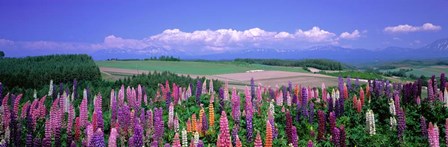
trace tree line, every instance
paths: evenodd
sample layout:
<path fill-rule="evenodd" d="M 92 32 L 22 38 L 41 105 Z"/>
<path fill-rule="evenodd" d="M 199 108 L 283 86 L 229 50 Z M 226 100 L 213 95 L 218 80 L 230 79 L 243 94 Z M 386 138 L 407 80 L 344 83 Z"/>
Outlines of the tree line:
<path fill-rule="evenodd" d="M 280 66 L 301 67 L 311 67 L 323 70 L 342 70 L 346 68 L 343 64 L 337 61 L 330 60 L 326 59 L 312 59 L 296 60 L 292 60 L 272 59 L 258 59 L 242 58 L 238 58 L 233 61 L 238 62 L 243 62 L 253 64 L 259 64 L 275 66 Z"/>

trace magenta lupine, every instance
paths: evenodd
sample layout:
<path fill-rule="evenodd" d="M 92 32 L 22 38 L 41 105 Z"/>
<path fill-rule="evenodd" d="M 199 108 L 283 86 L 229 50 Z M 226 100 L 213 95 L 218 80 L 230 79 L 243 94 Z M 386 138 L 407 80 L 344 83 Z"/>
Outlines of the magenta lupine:
<path fill-rule="evenodd" d="M 239 126 L 240 122 L 240 118 L 241 114 L 240 109 L 240 99 L 239 94 L 238 96 L 235 86 L 232 91 L 232 116 L 234 120 L 235 124 Z"/>
<path fill-rule="evenodd" d="M 312 140 L 309 140 L 307 146 L 308 147 L 313 147 L 314 146 Z"/>
<path fill-rule="evenodd" d="M 293 143 L 292 128 L 293 124 L 292 123 L 292 118 L 289 111 L 286 111 L 286 123 L 285 130 L 288 142 L 288 144 Z"/>
<path fill-rule="evenodd" d="M 112 128 L 110 134 L 108 142 L 108 147 L 117 147 L 117 143 L 116 142 L 118 137 L 118 133 L 116 128 Z"/>
<path fill-rule="evenodd" d="M 317 140 L 320 141 L 324 140 L 324 138 L 326 127 L 326 121 L 324 112 L 322 110 L 318 110 L 318 136 Z"/>
<path fill-rule="evenodd" d="M 11 113 L 9 108 L 10 106 L 8 105 L 9 97 L 9 92 L 4 98 L 2 103 L 3 105 L 3 112 L 4 114 L 2 115 L 3 125 L 5 126 L 9 126 L 11 119 Z"/>
<path fill-rule="evenodd" d="M 45 121 L 45 136 L 43 140 L 42 145 L 44 147 L 51 147 L 52 133 L 50 120 L 46 120 L 48 121 Z"/>
<path fill-rule="evenodd" d="M 335 127 L 336 127 L 336 117 L 334 112 L 330 112 L 329 117 L 330 130 L 332 135 L 335 133 L 333 132 Z"/>
<path fill-rule="evenodd" d="M 428 98 L 430 102 L 434 102 L 435 100 L 435 96 L 433 88 L 432 84 L 433 86 L 433 84 L 431 80 L 428 80 L 428 84 L 427 88 Z"/>
<path fill-rule="evenodd" d="M 129 121 L 130 115 L 130 111 L 129 107 L 126 104 L 121 107 L 118 108 L 117 119 L 118 117 L 118 123 L 120 127 L 119 133 L 123 136 L 127 136 L 128 132 L 128 128 L 130 124 L 130 119 Z"/>
<path fill-rule="evenodd" d="M 86 133 L 85 137 L 87 145 L 88 146 L 92 145 L 90 144 L 92 141 L 93 136 L 95 132 L 93 129 L 93 125 L 92 124 L 88 124 L 86 127 L 85 131 Z"/>
<path fill-rule="evenodd" d="M 405 113 L 403 109 L 401 108 L 399 108 L 397 112 L 398 126 L 396 127 L 398 127 L 397 132 L 398 134 L 398 138 L 401 140 L 399 141 L 403 141 L 403 137 L 402 137 L 404 132 L 406 128 Z"/>
<path fill-rule="evenodd" d="M 96 147 L 105 147 L 104 136 L 104 135 L 101 129 L 97 129 L 93 135 L 91 139 L 90 145 Z"/>
<path fill-rule="evenodd" d="M 71 143 L 73 139 L 72 137 L 73 121 L 74 119 L 75 121 L 75 113 L 73 105 L 70 105 L 68 113 L 67 126 L 66 131 L 67 129 L 67 143 Z"/>

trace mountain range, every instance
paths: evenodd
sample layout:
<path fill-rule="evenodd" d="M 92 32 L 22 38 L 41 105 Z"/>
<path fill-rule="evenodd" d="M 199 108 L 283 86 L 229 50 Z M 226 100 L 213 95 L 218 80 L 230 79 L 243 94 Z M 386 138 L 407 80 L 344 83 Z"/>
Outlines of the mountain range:
<path fill-rule="evenodd" d="M 106 50 L 97 52 L 92 55 L 95 59 L 103 60 L 103 59 L 119 57 L 125 59 L 138 59 L 149 58 L 152 56 L 168 55 L 185 59 L 223 60 L 232 60 L 236 58 L 265 58 L 288 59 L 304 59 L 315 58 L 330 59 L 347 63 L 363 63 L 376 62 L 395 61 L 409 59 L 427 59 L 444 58 L 448 57 L 448 38 L 444 39 L 441 39 L 422 47 L 417 48 L 388 47 L 383 49 L 371 50 L 360 48 L 344 48 L 344 47 L 328 45 L 324 46 L 314 46 L 309 48 L 299 49 L 278 49 L 264 48 L 248 49 L 236 51 L 229 51 L 221 53 L 202 55 L 196 55 L 174 50 L 169 50 L 162 48 L 149 48 L 139 52 L 128 52 L 125 50 Z"/>

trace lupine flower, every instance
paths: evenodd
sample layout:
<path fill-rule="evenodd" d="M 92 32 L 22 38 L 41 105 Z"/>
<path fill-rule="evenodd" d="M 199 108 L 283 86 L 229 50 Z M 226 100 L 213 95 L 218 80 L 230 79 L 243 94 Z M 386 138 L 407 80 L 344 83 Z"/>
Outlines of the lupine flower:
<path fill-rule="evenodd" d="M 331 134 L 333 134 L 334 129 L 336 126 L 336 116 L 334 112 L 330 112 L 329 117 L 329 121 Z"/>
<path fill-rule="evenodd" d="M 314 120 L 314 104 L 315 103 L 311 102 L 309 104 L 309 123 L 312 124 Z"/>
<path fill-rule="evenodd" d="M 313 143 L 312 140 L 309 140 L 307 146 L 308 147 L 313 147 Z"/>
<path fill-rule="evenodd" d="M 187 147 L 188 145 L 187 131 L 186 131 L 184 127 L 181 133 L 182 133 L 182 147 Z"/>
<path fill-rule="evenodd" d="M 448 134 L 448 117 L 445 122 L 445 134 Z M 448 144 L 448 135 L 445 135 L 445 143 Z"/>
<path fill-rule="evenodd" d="M 116 141 L 118 137 L 118 133 L 116 128 L 112 128 L 110 134 L 108 142 L 108 147 L 117 147 L 117 145 Z"/>
<path fill-rule="evenodd" d="M 260 134 L 261 133 L 257 131 L 257 133 L 254 144 L 254 147 L 263 147 L 262 140 Z"/>
<path fill-rule="evenodd" d="M 212 127 L 213 129 L 214 123 L 214 111 L 213 102 L 210 102 L 209 105 L 209 123 L 210 127 Z"/>
<path fill-rule="evenodd" d="M 222 112 L 220 120 L 220 137 L 219 142 L 221 143 L 220 146 L 227 147 L 228 147 L 232 146 L 231 141 L 229 129 L 228 124 L 227 116 L 225 112 L 226 111 L 222 111 Z"/>
<path fill-rule="evenodd" d="M 292 118 L 289 111 L 286 111 L 286 123 L 285 130 L 288 142 L 288 144 L 291 143 L 293 143 L 292 128 L 293 124 L 292 123 Z"/>
<path fill-rule="evenodd" d="M 173 125 L 174 121 L 174 105 L 175 104 L 171 103 L 169 105 L 168 121 L 168 128 L 172 129 L 174 124 Z"/>
<path fill-rule="evenodd" d="M 302 114 L 305 118 L 308 117 L 307 109 L 306 108 L 308 100 L 307 101 L 308 96 L 307 92 L 308 93 L 306 88 L 302 88 L 302 98 L 301 96 L 302 100 L 301 105 L 302 110 Z"/>
<path fill-rule="evenodd" d="M 90 144 L 91 145 L 95 147 L 105 147 L 104 139 L 103 135 L 104 136 L 102 131 L 103 130 L 99 129 L 93 134 Z"/>
<path fill-rule="evenodd" d="M 326 126 L 325 114 L 324 113 L 322 110 L 318 110 L 318 136 L 317 140 L 320 141 L 322 141 L 324 138 Z"/>
<path fill-rule="evenodd" d="M 192 119 L 191 124 L 191 130 L 194 134 L 195 131 L 197 131 L 197 123 L 196 114 L 192 114 L 191 121 Z"/>
<path fill-rule="evenodd" d="M 87 102 L 87 98 L 85 94 L 84 97 L 80 105 L 79 116 L 80 120 L 80 127 L 83 128 L 86 126 L 88 119 L 88 113 Z"/>
<path fill-rule="evenodd" d="M 202 84 L 202 92 L 200 93 L 205 94 L 206 94 L 208 90 L 207 89 L 207 82 L 206 84 L 207 80 L 206 78 Z"/>
<path fill-rule="evenodd" d="M 272 147 L 273 143 L 272 145 L 273 138 L 272 133 L 272 127 L 269 121 L 266 121 L 266 130 L 265 143 L 265 147 Z"/>
<path fill-rule="evenodd" d="M 340 146 L 341 137 L 340 134 L 340 129 L 338 127 L 334 127 L 333 130 L 332 137 L 334 146 L 338 146 L 336 147 Z"/>
<path fill-rule="evenodd" d="M 135 124 L 133 139 L 134 144 L 136 147 L 140 147 L 144 145 L 143 138 L 143 128 L 139 125 L 141 124 Z"/>
<path fill-rule="evenodd" d="M 209 85 L 209 93 L 210 95 L 214 94 L 213 80 L 210 80 Z"/>
<path fill-rule="evenodd" d="M 209 128 L 208 123 L 208 119 L 207 121 L 206 115 L 202 115 L 202 123 L 201 121 L 202 125 L 202 132 L 206 132 Z"/>
<path fill-rule="evenodd" d="M 433 87 L 432 86 L 433 84 L 431 80 L 428 80 L 428 84 L 427 88 L 428 98 L 430 102 L 434 102 L 435 99 Z"/>
<path fill-rule="evenodd" d="M 292 143 L 294 147 L 298 147 L 298 141 L 297 128 L 294 126 L 292 126 L 292 132 L 291 130 L 292 136 Z"/>
<path fill-rule="evenodd" d="M 160 140 L 164 133 L 164 129 L 163 114 L 163 109 L 161 108 L 155 108 L 154 113 L 154 129 L 155 127 L 154 133 L 154 137 L 153 135 L 154 140 Z"/>
<path fill-rule="evenodd" d="M 235 122 L 235 124 L 239 126 L 240 122 L 240 118 L 241 114 L 240 109 L 240 98 L 237 93 L 235 86 L 232 91 L 232 116 Z"/>
<path fill-rule="evenodd" d="M 439 147 L 439 133 L 437 125 L 434 125 L 430 122 L 428 129 L 428 140 L 431 147 Z"/>
<path fill-rule="evenodd" d="M 401 108 L 399 108 L 397 112 L 398 124 L 398 128 L 397 130 L 399 139 L 401 140 L 399 141 L 403 141 L 403 138 L 402 138 L 404 131 L 406 128 L 405 114 L 403 109 Z"/>
<path fill-rule="evenodd" d="M 427 126 L 428 128 L 425 117 L 421 116 L 420 119 L 420 124 L 422 135 L 424 138 L 428 138 L 428 133 Z"/>
<path fill-rule="evenodd" d="M 48 120 L 46 121 L 45 122 L 45 136 L 43 140 L 42 146 L 47 147 L 51 147 L 51 140 L 52 140 L 51 136 L 52 132 L 51 134 L 52 131 L 51 128 L 51 123 L 49 122 L 52 122 Z"/>
<path fill-rule="evenodd" d="M 237 135 L 236 137 L 236 145 L 234 146 L 238 147 L 242 147 L 242 145 L 241 141 Z"/>
<path fill-rule="evenodd" d="M 33 146 L 38 147 L 42 146 L 42 140 L 40 138 L 36 137 L 35 137 L 33 141 Z"/>
<path fill-rule="evenodd" d="M 395 103 L 393 99 L 390 99 L 389 102 L 389 111 L 392 116 L 395 116 L 396 114 L 396 107 L 394 103 Z"/>
<path fill-rule="evenodd" d="M 440 78 L 440 90 L 443 92 L 445 90 L 446 82 L 445 73 L 441 73 Z"/>
<path fill-rule="evenodd" d="M 199 106 L 200 100 L 200 98 L 202 91 L 201 81 L 199 79 L 197 80 L 196 93 L 196 102 Z"/>
<path fill-rule="evenodd" d="M 375 135 L 376 133 L 375 122 L 374 115 L 373 111 L 369 109 L 368 111 L 367 109 L 366 116 L 366 120 L 367 130 L 370 135 Z"/>
<path fill-rule="evenodd" d="M 176 114 L 174 120 L 174 130 L 175 132 L 179 132 L 179 121 L 177 113 Z"/>
<path fill-rule="evenodd" d="M 173 140 L 172 147 L 181 147 L 181 142 L 180 141 L 178 132 L 176 132 Z"/>

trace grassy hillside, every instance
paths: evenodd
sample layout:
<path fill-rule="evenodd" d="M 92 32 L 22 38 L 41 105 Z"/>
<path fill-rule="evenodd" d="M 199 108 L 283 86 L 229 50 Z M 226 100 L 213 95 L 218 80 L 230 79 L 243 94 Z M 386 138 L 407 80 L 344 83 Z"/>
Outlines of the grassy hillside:
<path fill-rule="evenodd" d="M 101 67 L 119 68 L 126 69 L 132 69 L 152 71 L 168 71 L 180 74 L 206 75 L 245 72 L 249 70 L 278 70 L 283 71 L 304 72 L 308 72 L 299 67 L 290 67 L 272 66 L 256 64 L 241 63 L 231 62 L 205 62 L 183 61 L 178 62 L 162 61 L 97 61 L 96 64 Z"/>

